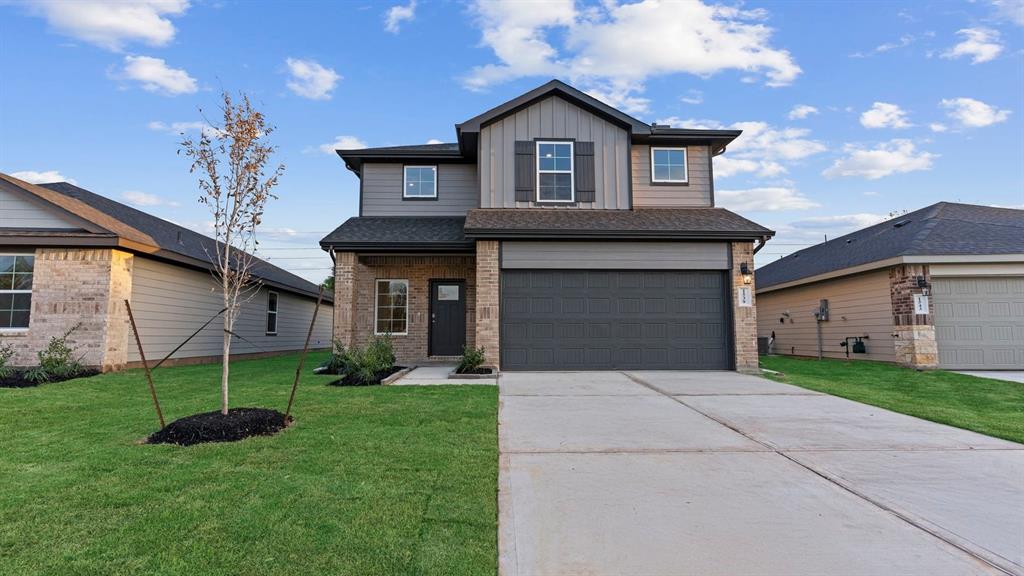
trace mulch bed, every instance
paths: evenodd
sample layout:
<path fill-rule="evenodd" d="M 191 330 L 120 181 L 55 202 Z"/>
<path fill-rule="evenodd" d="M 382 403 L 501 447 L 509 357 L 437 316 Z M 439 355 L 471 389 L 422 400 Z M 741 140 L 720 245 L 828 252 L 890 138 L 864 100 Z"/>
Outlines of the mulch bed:
<path fill-rule="evenodd" d="M 493 374 L 493 368 L 476 368 L 469 370 L 461 371 L 457 370 L 456 373 L 459 374 L 465 374 L 482 375 Z"/>
<path fill-rule="evenodd" d="M 374 379 L 370 381 L 366 381 L 351 375 L 345 375 L 339 379 L 331 382 L 327 385 L 334 386 L 365 386 L 380 385 L 382 380 L 401 370 L 406 368 L 402 366 L 394 366 L 390 369 L 379 372 L 375 375 Z"/>
<path fill-rule="evenodd" d="M 94 376 L 100 373 L 100 370 L 88 369 L 69 376 L 55 379 L 45 382 L 39 383 L 25 379 L 25 371 L 17 370 L 9 377 L 4 379 L 0 379 L 0 388 L 24 388 L 35 387 L 41 384 L 49 384 L 79 378 Z"/>
<path fill-rule="evenodd" d="M 267 436 L 275 434 L 286 427 L 285 415 L 277 410 L 261 408 L 236 408 L 230 410 L 226 416 L 217 411 L 198 414 L 182 418 L 173 422 L 147 438 L 147 443 L 152 444 L 166 443 L 187 446 L 208 442 L 228 442 L 241 440 L 253 436 Z"/>

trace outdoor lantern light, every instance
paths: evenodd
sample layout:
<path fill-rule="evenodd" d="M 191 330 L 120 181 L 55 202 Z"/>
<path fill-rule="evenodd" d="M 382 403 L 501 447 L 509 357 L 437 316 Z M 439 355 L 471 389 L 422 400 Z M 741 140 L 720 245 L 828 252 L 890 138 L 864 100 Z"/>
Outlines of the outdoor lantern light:
<path fill-rule="evenodd" d="M 752 273 L 746 262 L 742 263 L 741 262 L 740 271 L 742 275 L 743 283 L 748 285 L 752 283 Z"/>

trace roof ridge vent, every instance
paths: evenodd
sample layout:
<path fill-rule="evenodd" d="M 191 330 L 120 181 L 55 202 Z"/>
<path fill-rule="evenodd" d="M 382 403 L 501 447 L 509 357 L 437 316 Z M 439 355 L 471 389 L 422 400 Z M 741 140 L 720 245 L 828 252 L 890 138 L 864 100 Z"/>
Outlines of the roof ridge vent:
<path fill-rule="evenodd" d="M 903 219 L 893 224 L 893 228 L 900 228 L 911 222 L 911 220 L 909 219 Z"/>

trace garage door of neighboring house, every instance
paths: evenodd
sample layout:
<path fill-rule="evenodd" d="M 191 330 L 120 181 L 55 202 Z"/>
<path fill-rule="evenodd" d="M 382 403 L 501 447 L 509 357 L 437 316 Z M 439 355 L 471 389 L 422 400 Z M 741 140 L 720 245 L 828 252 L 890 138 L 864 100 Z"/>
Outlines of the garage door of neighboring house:
<path fill-rule="evenodd" d="M 501 281 L 501 362 L 503 370 L 691 369 L 711 370 L 730 369 L 730 343 L 725 302 L 727 279 L 724 270 L 614 270 L 517 269 L 503 271 Z"/>
<path fill-rule="evenodd" d="M 933 278 L 934 317 L 940 367 L 954 369 L 1024 369 L 1024 277 L 959 277 L 955 278 Z"/>

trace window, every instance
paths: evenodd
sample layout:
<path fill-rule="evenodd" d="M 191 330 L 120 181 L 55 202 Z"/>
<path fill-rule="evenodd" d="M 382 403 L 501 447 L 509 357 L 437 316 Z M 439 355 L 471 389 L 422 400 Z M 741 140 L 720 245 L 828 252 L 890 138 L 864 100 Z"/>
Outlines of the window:
<path fill-rule="evenodd" d="M 266 335 L 277 335 L 278 317 L 278 309 L 279 297 L 278 292 L 268 291 L 267 314 Z"/>
<path fill-rule="evenodd" d="M 652 182 L 671 183 L 684 183 L 688 182 L 686 148 L 665 148 L 651 147 Z"/>
<path fill-rule="evenodd" d="M 437 166 L 404 166 L 404 176 L 403 197 L 415 199 L 431 198 L 437 198 Z"/>
<path fill-rule="evenodd" d="M 573 183 L 573 142 L 551 142 L 537 141 L 537 160 L 538 176 L 537 186 L 538 194 L 537 198 L 538 202 L 574 202 Z"/>
<path fill-rule="evenodd" d="M 376 294 L 375 333 L 379 335 L 385 334 L 400 335 L 407 335 L 408 289 L 408 280 L 390 280 L 386 279 L 376 281 Z"/>
<path fill-rule="evenodd" d="M 23 330 L 28 328 L 31 308 L 31 296 L 33 278 L 34 256 L 26 255 L 9 254 L 0 256 L 0 330 L 9 329 Z"/>

